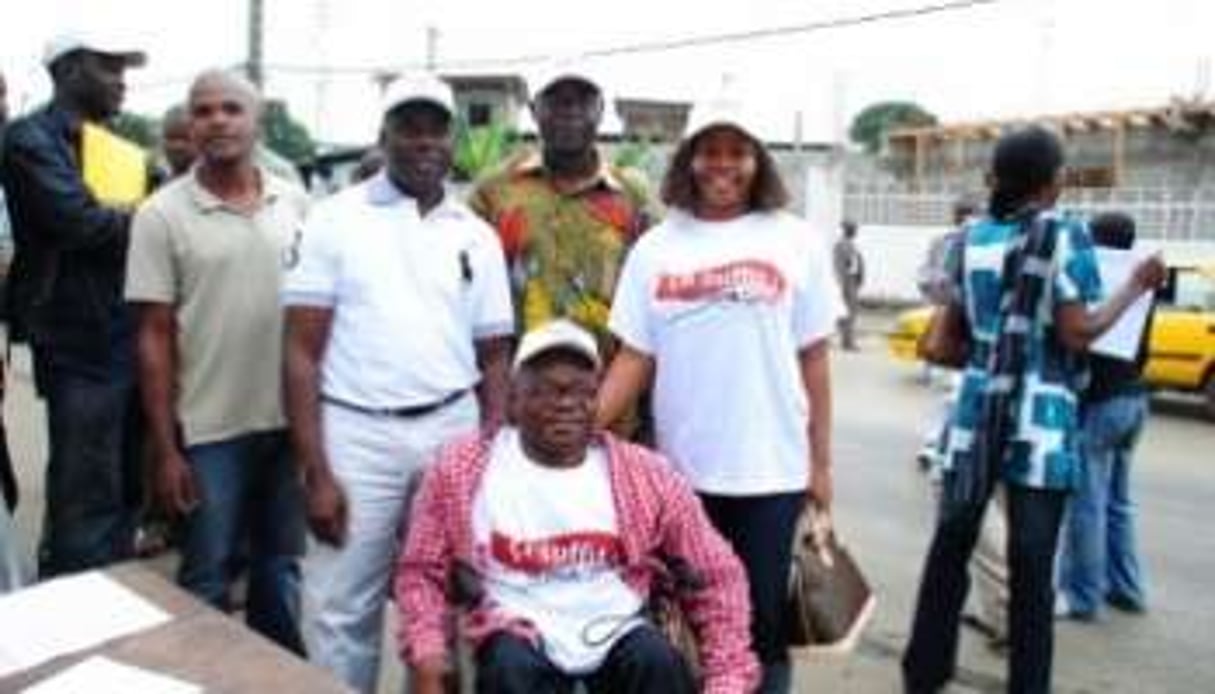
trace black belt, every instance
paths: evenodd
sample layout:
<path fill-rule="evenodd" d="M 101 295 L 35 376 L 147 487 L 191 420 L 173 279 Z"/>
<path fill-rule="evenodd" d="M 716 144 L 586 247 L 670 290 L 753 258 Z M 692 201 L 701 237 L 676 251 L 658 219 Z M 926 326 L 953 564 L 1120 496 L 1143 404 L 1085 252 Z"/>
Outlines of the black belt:
<path fill-rule="evenodd" d="M 432 413 L 456 402 L 467 394 L 469 390 L 465 389 L 450 394 L 437 401 L 425 404 L 396 408 L 385 408 L 369 407 L 357 404 L 327 395 L 321 395 L 321 400 L 326 403 L 364 414 L 380 417 L 403 418 L 418 418 Z"/>

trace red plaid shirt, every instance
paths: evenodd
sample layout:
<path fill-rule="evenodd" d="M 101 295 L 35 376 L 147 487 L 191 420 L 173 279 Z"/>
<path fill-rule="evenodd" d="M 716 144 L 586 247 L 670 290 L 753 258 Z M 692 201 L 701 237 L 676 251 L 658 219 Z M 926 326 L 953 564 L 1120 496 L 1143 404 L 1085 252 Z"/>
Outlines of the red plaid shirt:
<path fill-rule="evenodd" d="M 693 492 L 667 461 L 654 453 L 606 434 L 598 440 L 605 446 L 624 555 L 622 579 L 642 596 L 648 596 L 656 574 L 660 554 L 684 559 L 705 583 L 705 588 L 681 597 L 681 607 L 697 638 L 706 692 L 728 694 L 752 691 L 758 685 L 759 665 L 750 648 L 750 606 L 744 569 L 725 541 L 714 531 Z M 472 507 L 481 478 L 489 462 L 492 440 L 473 436 L 446 447 L 425 477 L 413 505 L 409 530 L 396 575 L 395 595 L 400 614 L 399 639 L 402 659 L 411 664 L 446 658 L 446 588 L 454 561 L 473 562 Z M 530 625 L 484 609 L 475 609 L 465 618 L 465 632 L 476 644 L 497 631 L 508 630 L 534 639 L 536 635 Z"/>

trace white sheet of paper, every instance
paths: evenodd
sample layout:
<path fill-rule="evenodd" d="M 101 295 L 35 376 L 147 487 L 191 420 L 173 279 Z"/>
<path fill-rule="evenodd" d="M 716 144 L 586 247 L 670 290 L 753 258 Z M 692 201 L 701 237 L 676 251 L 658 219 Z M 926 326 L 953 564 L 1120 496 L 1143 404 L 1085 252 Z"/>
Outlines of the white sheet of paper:
<path fill-rule="evenodd" d="M 0 677 L 33 667 L 55 657 L 80 651 L 116 638 L 151 628 L 170 620 L 170 615 L 97 570 L 50 581 L 0 597 L 0 673 Z"/>
<path fill-rule="evenodd" d="M 115 661 L 104 656 L 93 656 L 59 673 L 23 690 L 22 694 L 81 694 L 85 692 L 121 692 L 125 694 L 200 694 L 204 691 L 202 687 L 165 675 Z"/>
<path fill-rule="evenodd" d="M 1149 292 L 1143 295 L 1126 310 L 1115 324 L 1089 347 L 1094 352 L 1128 361 L 1135 360 L 1146 325 L 1154 294 Z M 1097 248 L 1096 255 L 1103 287 L 1107 295 L 1125 283 L 1143 256 L 1133 251 L 1104 248 Z"/>

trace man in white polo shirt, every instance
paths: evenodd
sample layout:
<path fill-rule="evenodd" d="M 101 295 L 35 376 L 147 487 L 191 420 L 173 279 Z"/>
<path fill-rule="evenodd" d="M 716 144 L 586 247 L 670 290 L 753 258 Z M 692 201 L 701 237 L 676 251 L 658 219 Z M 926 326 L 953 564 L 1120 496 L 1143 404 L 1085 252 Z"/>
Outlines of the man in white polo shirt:
<path fill-rule="evenodd" d="M 373 691 L 377 681 L 383 614 L 409 483 L 442 443 L 479 426 L 496 427 L 504 406 L 513 315 L 502 249 L 492 229 L 444 191 L 443 182 L 450 165 L 453 104 L 450 88 L 432 75 L 404 78 L 388 88 L 380 139 L 387 166 L 381 173 L 321 204 L 310 217 L 295 253 L 285 289 L 288 417 L 307 492 L 309 524 L 318 542 L 311 550 L 304 569 L 305 633 L 311 657 L 361 692 Z"/>

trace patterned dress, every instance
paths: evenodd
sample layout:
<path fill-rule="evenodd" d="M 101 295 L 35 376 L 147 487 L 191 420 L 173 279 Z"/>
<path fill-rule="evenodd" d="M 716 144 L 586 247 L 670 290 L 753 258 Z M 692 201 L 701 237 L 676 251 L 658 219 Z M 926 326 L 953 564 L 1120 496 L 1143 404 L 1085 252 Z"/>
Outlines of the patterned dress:
<path fill-rule="evenodd" d="M 1039 302 L 1029 343 L 1027 371 L 1015 429 L 1002 461 L 999 478 L 1011 485 L 1038 489 L 1067 490 L 1076 488 L 1081 470 L 1076 435 L 1078 429 L 1077 396 L 1086 375 L 1075 356 L 1058 341 L 1054 329 L 1054 310 L 1061 304 L 1077 301 L 1091 306 L 1101 299 L 1102 288 L 1092 242 L 1085 224 L 1077 218 L 1058 215 L 1059 229 L 1052 270 L 1053 280 Z M 945 471 L 973 463 L 972 446 L 989 380 L 987 361 L 1000 329 L 1001 276 L 1007 245 L 1021 230 L 1018 224 L 985 217 L 973 221 L 964 229 L 964 244 L 958 244 L 951 260 L 970 326 L 973 342 L 970 363 L 965 367 L 959 397 L 952 414 L 944 462 Z"/>

